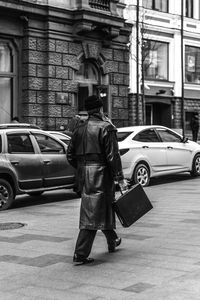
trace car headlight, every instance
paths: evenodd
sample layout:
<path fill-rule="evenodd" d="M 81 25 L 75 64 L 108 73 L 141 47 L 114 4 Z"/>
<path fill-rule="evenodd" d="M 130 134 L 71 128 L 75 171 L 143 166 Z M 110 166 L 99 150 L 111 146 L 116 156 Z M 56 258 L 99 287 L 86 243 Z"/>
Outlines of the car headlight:
<path fill-rule="evenodd" d="M 128 152 L 129 150 L 129 148 L 125 149 L 120 149 L 119 151 L 121 156 L 122 156 Z"/>

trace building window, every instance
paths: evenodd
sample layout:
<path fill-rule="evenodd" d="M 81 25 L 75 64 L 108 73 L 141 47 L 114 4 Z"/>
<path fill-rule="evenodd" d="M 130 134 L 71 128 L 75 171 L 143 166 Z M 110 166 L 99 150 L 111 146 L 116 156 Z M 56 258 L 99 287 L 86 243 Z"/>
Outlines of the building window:
<path fill-rule="evenodd" d="M 190 83 L 195 83 L 200 84 L 200 48 L 188 46 L 186 46 L 185 49 L 185 82 Z"/>
<path fill-rule="evenodd" d="M 168 12 L 168 0 L 143 0 L 143 7 L 150 9 L 164 12 Z"/>
<path fill-rule="evenodd" d="M 144 47 L 143 52 L 143 53 L 144 75 L 145 79 L 153 79 L 164 80 L 168 80 L 168 44 L 163 42 L 158 42 L 151 40 L 144 40 L 143 47 Z"/>
<path fill-rule="evenodd" d="M 89 61 L 84 61 L 81 65 L 79 70 L 78 70 L 75 75 L 75 79 L 79 84 L 78 95 L 77 103 L 78 111 L 85 111 L 85 99 L 89 96 L 95 94 L 93 95 L 98 95 L 103 100 L 103 104 L 104 112 L 107 113 L 108 111 L 108 86 L 104 84 L 103 83 L 103 79 L 97 66 L 93 62 Z"/>
<path fill-rule="evenodd" d="M 193 6 L 194 8 L 193 4 L 193 0 L 186 0 L 185 5 L 185 13 L 186 17 L 193 18 Z"/>
<path fill-rule="evenodd" d="M 0 94 L 0 109 L 1 113 L 0 118 L 0 123 L 6 123 L 10 122 L 12 117 L 13 111 L 13 94 L 14 86 L 13 88 L 15 77 L 15 72 L 14 55 L 14 51 L 10 44 L 4 40 L 0 40 Z"/>

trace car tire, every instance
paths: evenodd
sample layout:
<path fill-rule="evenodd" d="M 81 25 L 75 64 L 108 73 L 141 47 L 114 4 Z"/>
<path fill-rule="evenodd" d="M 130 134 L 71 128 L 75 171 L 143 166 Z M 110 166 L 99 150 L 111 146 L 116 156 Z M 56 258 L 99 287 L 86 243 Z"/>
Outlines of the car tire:
<path fill-rule="evenodd" d="M 39 196 L 43 194 L 43 191 L 34 191 L 36 192 L 32 192 L 28 193 L 28 195 L 33 196 Z"/>
<path fill-rule="evenodd" d="M 138 183 L 143 186 L 148 186 L 150 182 L 150 173 L 149 169 L 147 165 L 143 163 L 139 163 L 135 168 L 133 175 L 133 181 L 136 185 Z"/>
<path fill-rule="evenodd" d="M 196 154 L 193 160 L 192 167 L 191 176 L 195 177 L 200 176 L 200 154 Z"/>
<path fill-rule="evenodd" d="M 0 211 L 6 210 L 6 209 L 10 208 L 15 198 L 13 189 L 8 181 L 3 179 L 0 179 Z"/>

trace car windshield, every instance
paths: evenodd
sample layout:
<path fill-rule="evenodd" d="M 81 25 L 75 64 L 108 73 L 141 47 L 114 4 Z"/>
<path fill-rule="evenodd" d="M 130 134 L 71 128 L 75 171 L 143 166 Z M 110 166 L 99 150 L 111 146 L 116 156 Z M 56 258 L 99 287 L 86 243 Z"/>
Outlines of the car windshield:
<path fill-rule="evenodd" d="M 118 142 L 120 142 L 126 139 L 132 132 L 117 132 L 117 138 Z"/>

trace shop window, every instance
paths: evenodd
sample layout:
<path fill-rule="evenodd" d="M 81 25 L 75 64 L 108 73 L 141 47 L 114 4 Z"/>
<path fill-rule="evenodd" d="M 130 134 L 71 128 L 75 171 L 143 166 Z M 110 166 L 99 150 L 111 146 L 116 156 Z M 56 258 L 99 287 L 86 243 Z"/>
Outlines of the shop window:
<path fill-rule="evenodd" d="M 168 43 L 161 42 L 157 42 L 152 40 L 144 40 L 143 47 L 144 47 L 143 52 L 144 73 L 145 80 L 146 79 L 153 79 L 164 80 L 168 80 Z"/>
<path fill-rule="evenodd" d="M 193 6 L 194 8 L 193 4 L 193 0 L 186 0 L 185 3 L 185 16 L 191 18 L 193 18 Z"/>
<path fill-rule="evenodd" d="M 16 76 L 15 72 L 14 55 L 14 50 L 9 42 L 3 40 L 1 41 L 0 39 L 0 108 L 1 114 L 0 119 L 0 123 L 6 123 L 10 122 L 13 115 L 13 101 L 14 81 Z"/>
<path fill-rule="evenodd" d="M 186 46 L 185 49 L 185 82 L 189 83 L 193 83 L 200 84 L 200 48 L 188 46 Z"/>
<path fill-rule="evenodd" d="M 168 0 L 143 0 L 143 7 L 150 9 L 164 12 L 168 12 Z"/>

